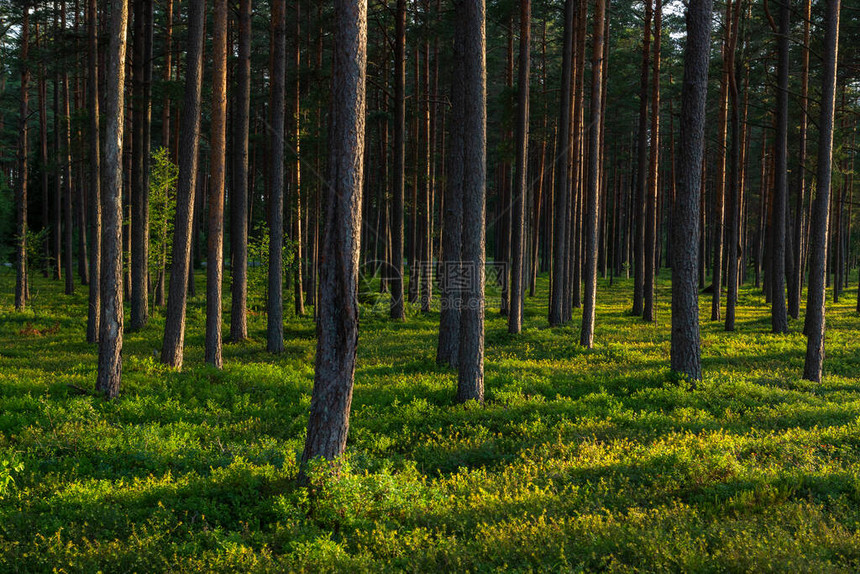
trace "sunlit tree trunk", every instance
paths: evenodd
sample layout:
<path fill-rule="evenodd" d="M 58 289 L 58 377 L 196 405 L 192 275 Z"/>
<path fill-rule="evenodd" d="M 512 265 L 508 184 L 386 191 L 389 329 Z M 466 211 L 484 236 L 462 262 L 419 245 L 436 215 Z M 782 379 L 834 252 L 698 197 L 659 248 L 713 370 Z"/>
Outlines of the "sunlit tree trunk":
<path fill-rule="evenodd" d="M 128 11 L 127 0 L 111 0 L 111 14 L 110 35 L 105 83 L 105 98 L 104 187 L 102 195 L 103 234 L 101 248 L 102 269 L 101 280 L 101 319 L 99 323 L 99 354 L 96 389 L 110 398 L 116 397 L 120 390 L 122 366 L 121 357 L 123 342 L 122 222 L 122 166 L 124 111 L 125 58 Z"/>
<path fill-rule="evenodd" d="M 87 342 L 98 342 L 101 304 L 100 298 L 101 280 L 101 258 L 102 214 L 101 210 L 100 135 L 99 101 L 97 0 L 88 0 L 87 7 L 88 59 L 88 85 L 89 129 L 88 133 L 89 145 L 89 216 L 91 251 L 89 275 L 89 303 L 87 327 Z"/>
<path fill-rule="evenodd" d="M 825 280 L 827 253 L 828 218 L 831 187 L 834 115 L 836 86 L 836 68 L 838 57 L 838 45 L 840 10 L 840 0 L 825 0 L 825 34 L 822 53 L 824 58 L 820 115 L 818 123 L 819 131 L 817 183 L 817 190 L 810 227 L 810 259 L 809 288 L 807 304 L 807 333 L 808 339 L 803 378 L 811 381 L 820 382 L 822 377 L 824 354 L 825 316 Z"/>
<path fill-rule="evenodd" d="M 21 80 L 20 93 L 20 108 L 18 154 L 17 210 L 16 267 L 15 305 L 16 311 L 22 311 L 26 305 L 28 286 L 27 242 L 28 180 L 28 127 L 29 81 L 30 77 L 29 64 L 29 35 L 30 9 L 28 0 L 24 0 L 22 7 L 22 15 L 20 37 Z"/>
<path fill-rule="evenodd" d="M 329 163 L 327 176 L 324 254 L 320 273 L 321 289 L 315 376 L 306 441 L 302 457 L 303 464 L 319 456 L 330 461 L 341 456 L 346 448 L 358 339 L 358 289 L 365 120 L 365 82 L 367 58 L 367 0 L 336 0 L 334 18 L 335 39 L 333 57 L 329 141 Z"/>
<path fill-rule="evenodd" d="M 269 257 L 267 303 L 267 350 L 272 353 L 280 353 L 284 351 L 283 330 L 283 213 L 284 191 L 284 127 L 286 36 L 286 20 L 284 0 L 274 0 L 272 7 L 272 28 L 274 49 L 272 63 L 270 136 L 271 140 L 271 175 L 269 205 Z"/>
<path fill-rule="evenodd" d="M 184 101 L 181 122 L 181 137 L 179 149 L 179 173 L 177 185 L 177 208 L 174 227 L 172 261 L 163 345 L 161 353 L 161 361 L 174 368 L 181 368 L 183 359 L 183 347 L 185 331 L 186 304 L 189 293 L 189 281 L 193 281 L 191 259 L 197 190 L 198 167 L 198 152 L 200 121 L 200 97 L 201 93 L 205 0 L 190 0 L 188 17 L 189 27 L 188 31 L 186 75 Z"/>

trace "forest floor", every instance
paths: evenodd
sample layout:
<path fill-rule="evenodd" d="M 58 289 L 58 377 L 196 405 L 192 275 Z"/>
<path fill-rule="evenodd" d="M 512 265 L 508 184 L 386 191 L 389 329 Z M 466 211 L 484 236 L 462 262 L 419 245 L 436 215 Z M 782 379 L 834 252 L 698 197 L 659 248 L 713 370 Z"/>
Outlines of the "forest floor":
<path fill-rule="evenodd" d="M 550 329 L 546 323 L 546 280 L 527 302 L 524 334 L 510 336 L 496 306 L 488 309 L 486 335 L 486 405 L 455 405 L 456 375 L 434 364 L 438 312 L 394 324 L 374 312 L 370 295 L 362 321 L 347 463 L 338 478 L 312 472 L 309 488 L 296 486 L 297 456 L 302 449 L 313 378 L 314 320 L 287 316 L 285 354 L 276 357 L 265 353 L 265 314 L 251 314 L 249 343 L 225 346 L 223 372 L 203 366 L 203 278 L 189 309 L 184 371 L 172 373 L 157 362 L 164 320 L 157 310 L 145 330 L 125 335 L 123 393 L 112 403 L 87 393 L 95 382 L 96 347 L 85 343 L 86 287 L 67 298 L 60 284 L 35 276 L 30 310 L 18 315 L 12 310 L 12 272 L 0 267 L 0 572 L 282 571 L 638 571 L 642 572 L 857 571 L 860 564 L 860 317 L 854 312 L 856 289 L 848 290 L 839 306 L 828 303 L 826 381 L 819 385 L 801 380 L 805 344 L 801 322 L 792 321 L 790 335 L 770 335 L 769 307 L 751 285 L 742 289 L 736 333 L 724 333 L 722 323 L 709 322 L 710 296 L 702 299 L 704 380 L 695 390 L 669 373 L 669 282 L 661 278 L 656 325 L 629 316 L 632 283 L 600 280 L 595 349 L 578 347 L 579 312 L 569 327 Z"/>

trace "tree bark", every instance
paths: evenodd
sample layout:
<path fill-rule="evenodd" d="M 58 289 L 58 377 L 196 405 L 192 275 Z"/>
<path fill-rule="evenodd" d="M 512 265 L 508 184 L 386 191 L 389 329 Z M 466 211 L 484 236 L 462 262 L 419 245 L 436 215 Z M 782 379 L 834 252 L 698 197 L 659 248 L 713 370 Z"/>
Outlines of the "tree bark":
<path fill-rule="evenodd" d="M 190 0 L 188 18 L 189 25 L 188 34 L 186 76 L 179 151 L 179 173 L 177 185 L 177 208 L 174 227 L 172 261 L 165 326 L 164 340 L 161 355 L 161 362 L 179 370 L 182 366 L 186 308 L 189 281 L 193 281 L 191 262 L 195 207 L 197 191 L 197 177 L 200 112 L 205 5 L 205 0 Z"/>
<path fill-rule="evenodd" d="M 585 264 L 584 273 L 585 284 L 583 313 L 580 337 L 580 345 L 587 348 L 593 348 L 595 320 L 598 246 L 598 229 L 600 198 L 600 153 L 602 104 L 604 41 L 604 27 L 606 0 L 595 0 L 592 57 L 592 72 L 588 137 L 588 163 L 587 213 L 584 219 L 585 226 L 584 233 Z"/>
<path fill-rule="evenodd" d="M 300 10 L 301 2 L 296 1 L 296 31 L 294 60 L 296 77 L 294 91 L 294 119 L 293 123 L 295 140 L 294 145 L 295 159 L 293 172 L 294 190 L 295 195 L 294 240 L 296 247 L 296 263 L 293 275 L 294 281 L 294 306 L 296 315 L 300 317 L 305 315 L 304 305 L 303 282 L 303 261 L 302 204 L 301 194 L 302 190 L 301 171 L 301 86 L 300 82 L 301 50 L 301 15 Z"/>
<path fill-rule="evenodd" d="M 226 149 L 227 84 L 226 78 L 227 58 L 227 0 L 214 0 L 213 39 L 212 107 L 211 116 L 209 202 L 208 225 L 207 279 L 205 346 L 205 361 L 219 369 L 223 367 L 221 330 L 222 322 L 223 235 L 224 209 L 224 192 Z"/>
<path fill-rule="evenodd" d="M 515 188 L 513 192 L 512 230 L 511 237 L 511 268 L 510 307 L 508 319 L 508 331 L 513 334 L 519 333 L 522 329 L 524 297 L 524 266 L 525 204 L 528 187 L 529 100 L 530 54 L 530 26 L 531 0 L 520 0 L 520 35 L 518 71 L 518 93 L 516 139 L 516 165 Z"/>
<path fill-rule="evenodd" d="M 564 324 L 564 304 L 566 288 L 568 284 L 565 274 L 566 255 L 569 247 L 566 232 L 568 220 L 569 180 L 569 144 L 571 133 L 571 117 L 574 31 L 575 15 L 577 11 L 577 0 L 565 0 L 563 38 L 561 91 L 559 109 L 558 136 L 554 162 L 555 182 L 554 197 L 553 254 L 552 277 L 548 319 L 550 326 L 558 326 Z"/>
<path fill-rule="evenodd" d="M 284 152 L 286 28 L 285 0 L 273 0 L 273 47 L 271 93 L 271 182 L 269 212 L 269 257 L 267 303 L 267 350 L 272 353 L 280 353 L 284 351 L 283 330 L 283 250 Z"/>
<path fill-rule="evenodd" d="M 324 254 L 321 269 L 320 316 L 316 360 L 316 368 L 306 442 L 302 458 L 303 464 L 319 456 L 332 462 L 344 453 L 348 433 L 358 339 L 359 306 L 357 289 L 359 265 L 365 121 L 365 92 L 367 29 L 367 0 L 336 0 L 334 18 L 335 39 L 333 57 L 329 141 L 329 162 L 327 178 Z"/>
<path fill-rule="evenodd" d="M 403 265 L 404 211 L 405 159 L 405 40 L 406 0 L 397 0 L 395 20 L 394 83 L 393 186 L 391 269 L 390 286 L 391 292 L 390 315 L 392 319 L 401 320 L 405 318 L 404 308 Z"/>
<path fill-rule="evenodd" d="M 647 142 L 648 116 L 648 86 L 651 32 L 652 0 L 644 0 L 645 8 L 645 16 L 643 26 L 643 36 L 639 104 L 639 113 L 637 139 L 637 164 L 633 206 L 634 218 L 634 296 L 632 312 L 637 316 L 641 316 L 644 309 L 645 245 L 645 209 L 648 162 Z"/>
<path fill-rule="evenodd" d="M 817 195 L 814 202 L 810 233 L 809 286 L 807 304 L 807 347 L 803 378 L 815 382 L 821 382 L 824 356 L 825 314 L 825 275 L 826 271 L 828 222 L 832 172 L 833 132 L 836 86 L 836 68 L 837 64 L 840 9 L 840 0 L 825 0 L 825 33 L 823 47 L 824 56 L 820 115 L 818 124 L 819 134 L 817 180 Z"/>
<path fill-rule="evenodd" d="M 672 300 L 671 369 L 696 381 L 702 379 L 697 274 L 700 231 L 699 225 L 702 165 L 705 135 L 705 122 L 712 15 L 712 0 L 690 0 L 686 14 L 687 38 L 684 53 L 684 75 L 682 84 L 678 175 L 673 221 Z"/>
<path fill-rule="evenodd" d="M 105 81 L 105 116 L 106 122 L 104 156 L 104 188 L 102 196 L 103 232 L 101 248 L 102 269 L 101 280 L 101 319 L 99 323 L 99 354 L 96 389 L 111 399 L 118 395 L 121 383 L 123 334 L 122 228 L 122 162 L 123 142 L 125 61 L 128 9 L 127 0 L 111 0 L 110 40 L 107 56 L 107 69 Z"/>
<path fill-rule="evenodd" d="M 132 51 L 133 85 L 132 95 L 133 113 L 132 147 L 131 206 L 132 211 L 131 232 L 131 250 L 130 259 L 132 279 L 131 299 L 130 330 L 138 330 L 144 327 L 148 319 L 148 245 L 149 241 L 148 226 L 148 189 L 145 189 L 145 156 L 149 153 L 145 146 L 145 127 L 146 117 L 144 90 L 145 42 L 145 0 L 134 0 L 134 22 Z"/>
<path fill-rule="evenodd" d="M 483 403 L 484 395 L 485 229 L 486 143 L 486 14 L 484 0 L 456 0 L 455 6 L 463 21 L 463 57 L 464 109 L 463 119 L 464 155 L 462 262 L 471 277 L 466 290 L 461 313 L 457 402 L 473 400 Z"/>
<path fill-rule="evenodd" d="M 464 126 L 465 89 L 463 83 L 463 70 L 464 46 L 460 18 L 454 19 L 451 89 L 450 146 L 448 151 L 447 180 L 445 187 L 441 261 L 441 308 L 437 357 L 438 364 L 457 368 L 459 356 L 460 329 L 463 295 L 462 286 L 457 283 L 462 271 L 461 253 L 462 249 L 464 171 L 465 167 Z"/>
<path fill-rule="evenodd" d="M 18 157 L 17 210 L 16 269 L 15 304 L 16 311 L 23 311 L 26 305 L 28 288 L 27 239 L 28 183 L 28 127 L 29 81 L 30 77 L 29 64 L 29 2 L 24 0 L 22 7 L 20 58 L 21 66 L 20 107 Z"/>
<path fill-rule="evenodd" d="M 659 168 L 660 152 L 659 148 L 660 136 L 660 81 L 662 6 L 661 0 L 655 0 L 654 16 L 653 67 L 651 106 L 651 122 L 648 191 L 646 206 L 646 223 L 645 254 L 643 284 L 643 319 L 648 322 L 655 321 L 655 284 L 657 269 L 657 259 L 659 247 L 658 228 L 658 199 L 660 179 Z"/>
<path fill-rule="evenodd" d="M 238 342 L 248 338 L 247 315 L 248 241 L 248 169 L 250 93 L 251 43 L 251 0 L 240 0 L 238 18 L 238 57 L 236 71 L 237 82 L 235 123 L 233 133 L 233 187 L 231 195 L 231 252 L 232 256 L 231 275 L 231 341 Z"/>
<path fill-rule="evenodd" d="M 97 0 L 88 0 L 87 8 L 88 44 L 88 74 L 89 140 L 89 216 L 91 251 L 89 275 L 89 306 L 87 326 L 87 342 L 94 343 L 98 341 L 100 317 L 101 260 L 102 214 L 101 208 L 100 137 L 98 58 L 98 23 Z"/>
<path fill-rule="evenodd" d="M 771 284 L 772 320 L 772 332 L 783 333 L 788 331 L 785 286 L 786 219 L 788 187 L 787 159 L 788 155 L 788 102 L 790 27 L 790 0 L 782 0 L 781 4 L 777 48 L 778 53 L 777 74 L 778 87 L 776 104 L 777 124 L 775 146 L 775 182 L 773 198 L 773 213 L 770 257 L 772 264 L 772 273 L 768 280 Z"/>

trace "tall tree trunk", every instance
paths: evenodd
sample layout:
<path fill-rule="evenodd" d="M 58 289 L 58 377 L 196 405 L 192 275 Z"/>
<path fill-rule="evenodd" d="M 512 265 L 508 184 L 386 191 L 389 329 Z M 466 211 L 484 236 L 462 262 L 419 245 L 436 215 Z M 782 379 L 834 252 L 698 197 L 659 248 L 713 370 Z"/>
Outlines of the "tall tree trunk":
<path fill-rule="evenodd" d="M 87 327 L 87 342 L 93 343 L 98 342 L 101 304 L 101 258 L 102 216 L 101 205 L 100 140 L 98 57 L 98 23 L 97 0 L 88 0 L 87 6 L 88 46 L 88 71 L 89 143 L 89 216 L 91 251 L 89 275 L 89 305 Z"/>
<path fill-rule="evenodd" d="M 294 150 L 296 155 L 293 172 L 295 199 L 295 229 L 294 240 L 296 247 L 296 263 L 293 275 L 294 279 L 294 304 L 296 316 L 301 316 L 305 315 L 304 306 L 303 281 L 303 251 L 301 181 L 301 86 L 300 82 L 301 50 L 301 14 L 300 10 L 301 2 L 296 1 L 296 33 L 294 59 L 296 70 L 296 78 L 294 92 L 294 125 L 295 135 Z"/>
<path fill-rule="evenodd" d="M 197 185 L 198 150 L 200 122 L 200 99 L 201 91 L 205 5 L 205 0 L 189 0 L 186 78 L 181 124 L 181 138 L 179 148 L 179 173 L 177 185 L 177 208 L 174 227 L 172 262 L 161 361 L 177 370 L 182 367 L 186 308 L 189 280 L 193 281 L 191 258 Z"/>
<path fill-rule="evenodd" d="M 580 338 L 580 344 L 588 349 L 593 347 L 596 301 L 598 242 L 598 232 L 600 189 L 601 152 L 600 148 L 602 120 L 601 122 L 604 54 L 603 48 L 606 0 L 595 0 L 592 57 L 592 72 L 589 123 L 588 128 L 588 168 L 587 213 L 583 220 L 585 225 L 584 233 L 585 267 L 584 272 L 585 280 L 583 316 Z"/>
<path fill-rule="evenodd" d="M 421 148 L 422 161 L 416 164 L 423 163 L 422 170 L 423 181 L 422 190 L 422 218 L 420 243 L 420 254 L 418 258 L 421 262 L 420 275 L 420 300 L 422 313 L 429 313 L 432 300 L 432 215 L 433 209 L 431 176 L 432 172 L 431 96 L 430 91 L 430 45 L 429 40 L 425 40 L 423 48 L 424 56 L 423 60 L 424 68 L 422 83 L 422 90 L 423 95 L 420 108 L 421 114 L 420 120 L 423 137 Z M 429 3 L 424 2 L 425 21 L 430 18 Z"/>
<path fill-rule="evenodd" d="M 461 260 L 464 204 L 463 200 L 465 160 L 464 135 L 465 88 L 463 82 L 464 45 L 460 19 L 455 17 L 454 25 L 451 88 L 450 145 L 448 152 L 447 179 L 444 194 L 444 212 L 442 234 L 442 248 L 440 260 L 441 287 L 441 307 L 437 359 L 438 364 L 457 368 L 459 356 L 460 328 L 463 296 L 463 286 L 458 283 L 461 272 Z"/>
<path fill-rule="evenodd" d="M 271 185 L 269 201 L 269 254 L 267 308 L 267 350 L 272 353 L 280 353 L 284 351 L 283 330 L 283 248 L 284 152 L 286 28 L 285 0 L 274 0 L 273 7 L 272 27 L 274 51 L 272 60 L 271 105 Z"/>
<path fill-rule="evenodd" d="M 716 171 L 713 234 L 713 253 L 711 321 L 718 321 L 721 317 L 721 301 L 723 277 L 725 212 L 726 174 L 728 109 L 728 88 L 730 72 L 728 68 L 728 46 L 730 39 L 730 25 L 726 25 L 722 51 L 722 68 L 718 122 L 718 163 Z M 725 22 L 731 21 L 732 0 L 726 0 Z"/>
<path fill-rule="evenodd" d="M 468 1 L 456 0 L 455 9 L 462 20 L 464 104 L 463 116 L 464 160 L 463 205 L 462 264 L 469 268 L 472 276 L 464 293 L 463 307 L 461 311 L 457 401 L 462 402 L 473 400 L 484 402 L 484 339 L 485 233 L 486 139 L 486 13 L 484 0 Z"/>
<path fill-rule="evenodd" d="M 131 299 L 130 330 L 138 330 L 144 327 L 148 319 L 148 223 L 148 189 L 145 189 L 145 156 L 149 154 L 145 146 L 145 129 L 146 117 L 144 89 L 145 45 L 145 0 L 134 0 L 134 18 L 132 67 L 133 105 L 131 207 L 132 211 L 131 232 L 131 250 L 130 259 L 132 279 Z"/>
<path fill-rule="evenodd" d="M 238 342 L 248 338 L 247 315 L 248 241 L 248 170 L 250 91 L 251 45 L 251 0 L 240 0 L 238 18 L 238 56 L 236 72 L 237 81 L 235 122 L 233 132 L 233 187 L 231 197 L 231 229 L 230 233 L 232 261 L 231 272 L 231 341 Z"/>
<path fill-rule="evenodd" d="M 390 315 L 392 319 L 401 320 L 405 318 L 404 309 L 403 262 L 404 210 L 405 157 L 405 44 L 406 0 L 397 0 L 395 20 L 394 81 L 394 103 L 393 168 L 392 241 L 390 279 L 391 298 Z"/>
<path fill-rule="evenodd" d="M 516 165 L 515 188 L 513 192 L 513 203 L 511 245 L 511 273 L 510 306 L 508 321 L 508 329 L 510 333 L 518 333 L 522 330 L 524 295 L 524 276 L 523 269 L 525 222 L 525 205 L 528 188 L 529 97 L 530 55 L 530 24 L 531 4 L 530 0 L 520 0 L 520 35 L 518 71 L 518 93 L 516 139 Z"/>
<path fill-rule="evenodd" d="M 123 143 L 125 60 L 128 11 L 127 0 L 111 0 L 111 14 L 110 35 L 105 83 L 105 116 L 106 122 L 104 156 L 104 189 L 102 195 L 103 234 L 101 248 L 102 269 L 101 280 L 101 319 L 99 323 L 99 354 L 96 389 L 110 398 L 117 397 L 120 388 L 122 367 L 121 358 L 123 339 L 122 222 L 122 165 Z"/>
<path fill-rule="evenodd" d="M 701 232 L 699 218 L 702 166 L 705 135 L 705 123 L 712 14 L 712 0 L 692 0 L 688 5 L 686 16 L 687 37 L 684 52 L 684 75 L 682 84 L 678 177 L 673 219 L 672 302 L 671 369 L 696 381 L 702 378 L 697 279 L 699 239 Z"/>
<path fill-rule="evenodd" d="M 727 247 L 727 286 L 725 331 L 734 331 L 736 310 L 738 295 L 738 276 L 741 206 L 742 179 L 741 151 L 743 144 L 740 121 L 738 78 L 741 69 L 735 63 L 738 37 L 741 0 L 736 0 L 733 8 L 734 12 L 730 24 L 729 40 L 727 48 L 728 88 L 731 107 L 731 144 L 729 172 L 728 199 L 730 220 L 726 241 Z"/>
<path fill-rule="evenodd" d="M 639 113 L 637 139 L 637 164 L 633 206 L 634 216 L 634 296 L 632 313 L 637 316 L 641 316 L 644 308 L 645 246 L 645 233 L 646 227 L 645 212 L 648 159 L 647 143 L 648 139 L 648 85 L 650 53 L 652 6 L 652 0 L 644 0 L 645 8 L 645 16 L 643 26 L 643 38 L 640 83 L 639 104 Z"/>
<path fill-rule="evenodd" d="M 165 17 L 165 32 L 163 62 L 163 71 L 162 80 L 166 84 L 172 80 L 172 61 L 173 39 L 173 14 L 174 0 L 167 0 L 164 7 Z M 165 89 L 162 110 L 162 135 L 161 146 L 170 149 L 171 120 L 171 104 L 170 91 Z"/>
<path fill-rule="evenodd" d="M 331 462 L 345 452 L 354 379 L 359 317 L 358 288 L 365 119 L 365 91 L 367 32 L 367 0 L 336 0 L 334 20 L 335 39 L 333 57 L 329 144 L 329 164 L 327 178 L 324 254 L 321 269 L 320 315 L 315 376 L 306 442 L 302 457 L 303 464 L 319 456 Z"/>
<path fill-rule="evenodd" d="M 772 301 L 772 329 L 774 333 L 783 333 L 788 331 L 785 289 L 786 230 L 788 185 L 787 161 L 788 151 L 788 104 L 790 25 L 790 0 L 781 0 L 778 36 L 778 52 L 777 75 L 778 86 L 776 107 L 777 117 L 777 124 L 775 146 L 775 183 L 773 199 L 773 218 L 770 257 L 773 271 L 770 277 Z"/>
<path fill-rule="evenodd" d="M 71 134 L 71 117 L 68 69 L 61 72 L 62 107 L 61 132 L 58 136 L 58 149 L 60 153 L 58 158 L 62 166 L 62 173 L 63 185 L 62 189 L 64 222 L 63 229 L 65 285 L 65 294 L 71 295 L 74 291 L 73 256 L 73 236 L 74 218 L 72 197 L 73 191 L 72 185 Z M 61 14 L 60 35 L 66 35 L 66 4 L 64 0 L 61 4 Z"/>
<path fill-rule="evenodd" d="M 574 33 L 575 15 L 577 11 L 577 4 L 575 0 L 565 0 L 563 37 L 561 90 L 559 109 L 558 134 L 554 163 L 555 181 L 554 193 L 553 258 L 549 314 L 548 318 L 550 326 L 558 326 L 564 323 L 564 304 L 567 282 L 565 275 L 565 262 L 568 248 L 566 232 L 568 220 L 569 180 L 569 143 L 571 135 L 572 88 Z"/>
<path fill-rule="evenodd" d="M 820 383 L 822 376 L 824 353 L 825 318 L 825 280 L 827 253 L 828 220 L 831 186 L 834 118 L 840 10 L 840 0 L 825 0 L 825 34 L 823 46 L 823 66 L 822 93 L 819 122 L 817 190 L 810 227 L 809 289 L 807 303 L 807 333 L 808 339 L 803 378 Z"/>
<path fill-rule="evenodd" d="M 659 171 L 660 113 L 660 80 L 662 5 L 661 0 L 655 0 L 654 17 L 653 71 L 651 105 L 651 125 L 648 185 L 646 207 L 646 222 L 645 255 L 643 283 L 643 319 L 648 322 L 655 321 L 655 282 L 657 270 L 657 259 L 659 246 L 658 225 L 658 200 L 660 177 Z"/>
<path fill-rule="evenodd" d="M 212 98 L 210 152 L 210 171 L 208 229 L 206 314 L 205 349 L 205 361 L 217 368 L 223 367 L 221 330 L 222 322 L 223 235 L 224 211 L 224 192 L 226 148 L 227 83 L 226 79 L 227 65 L 227 0 L 214 0 Z"/>
<path fill-rule="evenodd" d="M 15 309 L 20 312 L 25 308 L 28 288 L 27 242 L 28 172 L 28 125 L 29 81 L 30 77 L 29 64 L 29 2 L 24 0 L 22 7 L 23 14 L 21 24 L 20 40 L 21 86 L 18 156 L 17 211 L 17 220 Z"/>

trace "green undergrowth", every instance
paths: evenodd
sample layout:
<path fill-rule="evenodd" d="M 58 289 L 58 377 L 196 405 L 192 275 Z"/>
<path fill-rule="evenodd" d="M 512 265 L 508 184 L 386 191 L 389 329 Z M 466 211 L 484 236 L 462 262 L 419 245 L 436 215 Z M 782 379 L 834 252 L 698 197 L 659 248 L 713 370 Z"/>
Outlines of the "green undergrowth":
<path fill-rule="evenodd" d="M 854 289 L 837 306 L 829 302 L 826 379 L 821 385 L 801 380 L 805 342 L 800 321 L 792 321 L 790 335 L 770 335 L 769 308 L 753 286 L 743 288 L 736 333 L 708 320 L 711 299 L 702 299 L 704 381 L 694 390 L 669 372 L 669 283 L 661 279 L 656 324 L 646 324 L 629 314 L 632 283 L 600 280 L 595 349 L 578 347 L 579 313 L 568 327 L 549 329 L 545 323 L 547 280 L 540 281 L 537 297 L 527 299 L 524 333 L 511 337 L 496 305 L 487 312 L 486 405 L 454 403 L 456 374 L 434 365 L 438 312 L 423 316 L 413 311 L 403 325 L 389 322 L 368 296 L 363 310 L 348 454 L 338 477 L 312 468 L 307 487 L 295 483 L 313 382 L 314 324 L 311 318 L 287 317 L 285 354 L 274 356 L 265 353 L 265 315 L 251 313 L 249 342 L 225 346 L 223 372 L 203 366 L 203 292 L 190 302 L 184 371 L 172 372 L 157 363 L 164 318 L 157 309 L 144 331 L 125 334 L 123 393 L 112 403 L 93 395 L 97 348 L 85 343 L 86 287 L 66 297 L 60 284 L 34 276 L 32 307 L 20 315 L 12 311 L 12 273 L 2 270 L 0 284 L 0 571 L 30 572 L 289 571 L 322 572 L 438 571 L 849 572 L 860 570 L 860 317 L 854 311 Z"/>

